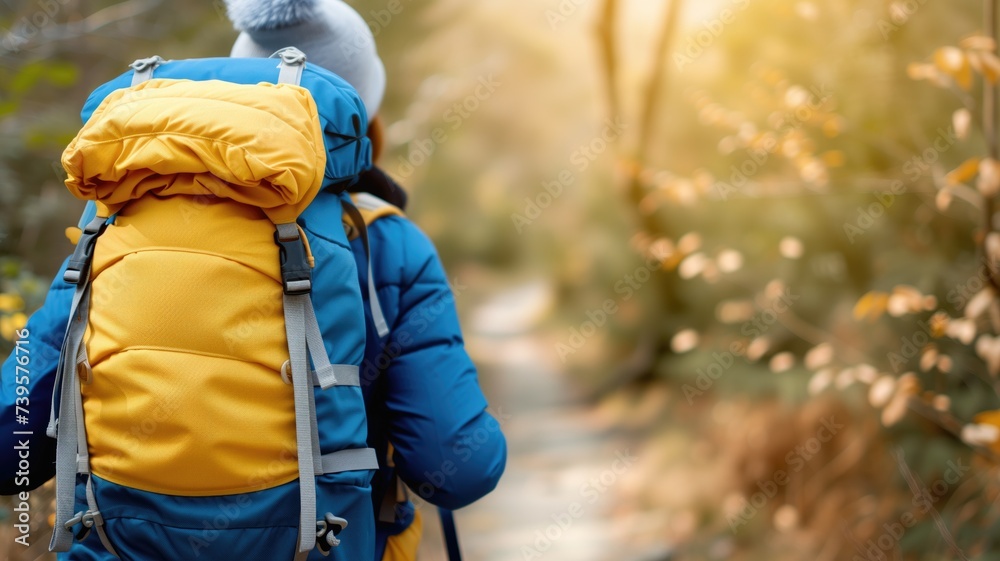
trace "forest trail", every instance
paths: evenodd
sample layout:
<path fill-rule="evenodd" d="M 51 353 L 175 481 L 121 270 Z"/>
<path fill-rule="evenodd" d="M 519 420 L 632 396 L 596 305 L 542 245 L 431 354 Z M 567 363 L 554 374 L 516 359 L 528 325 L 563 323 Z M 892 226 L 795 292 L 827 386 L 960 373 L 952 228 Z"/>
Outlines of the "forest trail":
<path fill-rule="evenodd" d="M 519 320 L 536 312 L 531 308 L 539 305 L 531 287 L 523 287 L 497 296 L 476 309 L 466 330 L 468 349 L 476 362 L 494 415 L 500 417 L 509 450 L 506 472 L 497 489 L 481 501 L 455 512 L 465 561 L 506 561 L 540 559 L 555 561 L 641 561 L 670 559 L 669 549 L 633 537 L 654 534 L 661 517 L 630 512 L 622 498 L 623 490 L 636 486 L 641 458 L 637 453 L 635 437 L 612 430 L 598 409 L 588 404 L 575 392 L 552 347 Z M 446 560 L 438 520 L 431 506 L 423 506 L 425 525 L 421 561 Z M 506 325 L 502 331 L 491 326 Z"/>

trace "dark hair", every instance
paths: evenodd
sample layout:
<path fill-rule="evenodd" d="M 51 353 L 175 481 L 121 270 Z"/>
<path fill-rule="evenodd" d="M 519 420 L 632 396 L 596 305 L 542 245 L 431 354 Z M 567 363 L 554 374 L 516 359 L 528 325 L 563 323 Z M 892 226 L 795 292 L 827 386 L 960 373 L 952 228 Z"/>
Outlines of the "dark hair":
<path fill-rule="evenodd" d="M 380 116 L 376 115 L 369 124 L 367 135 L 371 142 L 372 150 L 372 159 L 373 163 L 377 163 L 382 153 L 384 146 L 384 126 L 381 120 Z"/>

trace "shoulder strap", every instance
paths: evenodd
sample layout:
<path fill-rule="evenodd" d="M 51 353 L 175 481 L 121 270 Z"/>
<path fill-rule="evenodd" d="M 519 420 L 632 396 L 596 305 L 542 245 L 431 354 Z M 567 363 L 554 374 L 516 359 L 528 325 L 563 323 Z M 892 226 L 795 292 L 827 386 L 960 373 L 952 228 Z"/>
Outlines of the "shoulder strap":
<path fill-rule="evenodd" d="M 355 209 L 365 228 L 377 220 L 386 216 L 405 216 L 404 212 L 397 207 L 369 193 L 350 193 Z M 461 561 L 462 557 L 458 540 L 458 534 L 454 516 L 451 510 L 439 507 L 438 509 L 449 561 Z M 360 235 L 364 241 L 369 263 L 369 289 L 371 293 L 373 315 L 381 314 L 374 288 L 371 265 L 371 261 L 367 231 L 362 232 L 349 232 L 349 237 L 354 238 Z M 398 499 L 406 500 L 405 494 L 401 497 L 391 494 L 388 488 L 382 502 L 382 506 L 379 516 L 380 520 L 391 522 L 395 517 L 394 507 Z M 350 223 L 353 216 L 352 210 L 345 205 L 345 225 Z M 394 476 L 389 487 L 400 487 L 398 476 Z M 392 449 L 391 444 L 388 454 L 391 459 Z M 375 319 L 377 326 L 380 321 L 376 315 Z M 381 322 L 384 326 L 384 317 Z"/>
<path fill-rule="evenodd" d="M 402 209 L 372 194 L 364 192 L 358 193 L 350 193 L 351 202 L 359 212 L 365 227 L 369 226 L 377 220 L 389 216 L 406 216 Z M 344 216 L 344 223 L 349 226 L 353 225 L 353 221 L 350 216 L 349 212 L 345 207 Z M 360 234 L 360 232 L 351 230 L 348 233 L 350 240 L 356 239 Z"/>
<path fill-rule="evenodd" d="M 368 235 L 367 226 L 382 215 L 387 215 L 392 213 L 381 211 L 381 205 L 366 198 L 352 195 L 351 200 L 342 204 L 344 217 L 343 221 L 350 240 L 360 238 L 365 252 L 368 279 L 367 286 L 370 307 L 377 334 L 381 338 L 387 336 L 390 331 L 379 300 L 374 279 L 370 244 Z M 364 211 L 358 204 L 357 199 L 361 200 L 361 205 L 367 207 Z M 369 218 L 364 217 L 367 211 Z M 376 206 L 377 210 L 371 207 Z"/>

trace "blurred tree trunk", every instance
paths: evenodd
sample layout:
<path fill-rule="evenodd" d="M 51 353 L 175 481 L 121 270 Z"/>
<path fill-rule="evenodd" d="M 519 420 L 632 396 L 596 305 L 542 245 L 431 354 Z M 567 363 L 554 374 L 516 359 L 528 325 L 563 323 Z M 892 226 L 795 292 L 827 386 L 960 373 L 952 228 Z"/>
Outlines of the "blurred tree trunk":
<path fill-rule="evenodd" d="M 997 89 L 995 83 L 984 76 L 983 84 L 982 118 L 983 133 L 987 144 L 988 158 L 995 162 L 1000 158 L 1000 142 L 997 135 Z M 988 274 L 990 283 L 996 295 L 1000 295 L 1000 282 L 997 277 L 997 264 L 993 262 L 997 256 L 991 256 L 988 251 L 987 240 L 995 230 L 993 220 L 995 209 L 995 196 L 984 195 L 982 211 L 983 215 L 983 234 L 981 244 L 981 250 Z M 984 0 L 984 29 L 985 35 L 994 40 L 994 52 L 996 49 L 995 44 L 998 38 L 997 19 L 997 0 Z M 997 324 L 996 300 L 994 304 L 993 321 Z"/>
<path fill-rule="evenodd" d="M 638 117 L 639 131 L 633 157 L 626 160 L 625 191 L 628 204 L 635 214 L 641 231 L 650 242 L 671 236 L 672 232 L 660 221 L 656 212 L 645 209 L 643 203 L 648 194 L 641 178 L 642 170 L 651 164 L 655 135 L 672 75 L 672 68 L 667 65 L 668 51 L 676 36 L 683 0 L 668 0 L 655 46 L 654 59 L 649 72 L 649 81 Z M 678 299 L 676 290 L 677 276 L 661 269 L 655 276 L 660 308 L 647 317 L 648 331 L 620 372 L 598 391 L 599 396 L 625 384 L 654 378 L 657 359 L 670 351 L 669 345 L 670 331 L 663 320 L 666 311 L 680 312 L 685 304 Z M 601 57 L 605 72 L 605 87 L 611 117 L 625 117 L 619 93 L 617 28 L 620 3 L 616 0 L 605 0 L 600 11 L 600 18 L 597 29 Z"/>

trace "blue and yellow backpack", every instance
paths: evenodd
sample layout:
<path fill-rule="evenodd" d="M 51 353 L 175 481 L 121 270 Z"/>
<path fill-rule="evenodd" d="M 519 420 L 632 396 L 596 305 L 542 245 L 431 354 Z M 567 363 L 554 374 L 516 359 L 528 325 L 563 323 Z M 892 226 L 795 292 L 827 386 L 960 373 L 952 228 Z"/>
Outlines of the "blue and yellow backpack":
<path fill-rule="evenodd" d="M 252 561 L 323 559 L 366 561 L 374 557 L 374 518 L 369 483 L 379 461 L 366 443 L 367 425 L 358 372 L 365 346 L 365 320 L 356 264 L 340 217 L 346 213 L 363 229 L 363 219 L 345 191 L 372 162 L 364 105 L 352 87 L 331 72 L 307 63 L 301 51 L 286 48 L 271 59 L 139 60 L 130 71 L 94 91 L 83 110 L 84 127 L 62 155 L 69 190 L 78 198 L 96 201 L 99 215 L 84 228 L 64 278 L 76 287 L 56 382 L 49 434 L 57 439 L 56 510 L 51 550 L 62 552 L 93 533 L 116 558 L 133 561 L 206 559 Z M 371 309 L 381 335 L 387 329 L 374 298 Z"/>

